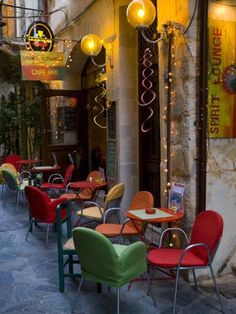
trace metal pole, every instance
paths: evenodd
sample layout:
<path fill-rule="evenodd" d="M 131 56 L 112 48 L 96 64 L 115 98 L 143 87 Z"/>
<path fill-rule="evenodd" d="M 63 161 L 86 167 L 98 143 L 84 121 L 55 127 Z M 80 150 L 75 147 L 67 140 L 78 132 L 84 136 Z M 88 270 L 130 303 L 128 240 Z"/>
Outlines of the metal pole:
<path fill-rule="evenodd" d="M 197 125 L 198 131 L 197 146 L 198 150 L 197 155 L 197 181 L 196 212 L 198 213 L 206 209 L 206 175 L 207 153 L 206 155 L 207 147 L 207 101 L 208 95 L 207 91 L 208 81 L 208 65 L 207 67 L 208 59 L 208 0 L 203 0 L 199 6 L 200 35 L 200 44 L 199 51 L 200 49 L 199 80 L 199 104 L 197 103 L 198 122 Z"/>

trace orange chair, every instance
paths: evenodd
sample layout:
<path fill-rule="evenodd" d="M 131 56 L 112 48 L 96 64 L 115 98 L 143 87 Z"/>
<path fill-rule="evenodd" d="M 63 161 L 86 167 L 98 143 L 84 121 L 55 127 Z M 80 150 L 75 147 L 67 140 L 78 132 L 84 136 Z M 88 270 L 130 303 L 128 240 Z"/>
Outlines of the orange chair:
<path fill-rule="evenodd" d="M 50 175 L 50 176 L 47 183 L 44 183 L 40 185 L 40 189 L 44 191 L 49 191 L 47 192 L 53 191 L 55 195 L 57 195 L 56 192 L 62 193 L 66 191 L 67 187 L 71 180 L 71 178 L 75 169 L 75 165 L 71 164 L 66 169 L 64 177 L 60 174 L 59 173 Z"/>
<path fill-rule="evenodd" d="M 221 302 L 212 266 L 212 263 L 221 239 L 223 231 L 223 219 L 220 214 L 212 210 L 207 210 L 202 212 L 197 216 L 192 229 L 191 238 L 189 242 L 186 234 L 182 229 L 176 228 L 169 228 L 163 231 L 160 238 L 159 248 L 154 249 L 149 252 L 147 257 L 150 266 L 166 271 L 176 269 L 176 276 L 173 306 L 173 312 L 175 314 L 179 275 L 180 270 L 192 269 L 195 287 L 197 288 L 195 269 L 201 269 L 209 267 L 217 296 L 219 301 L 222 312 L 224 312 Z M 187 243 L 186 247 L 182 249 L 168 248 L 162 247 L 162 243 L 164 239 L 170 232 L 180 233 L 184 236 Z"/>
<path fill-rule="evenodd" d="M 97 231 L 108 237 L 117 237 L 117 236 L 121 237 L 140 236 L 143 238 L 144 231 L 145 233 L 144 227 L 141 222 L 134 222 L 126 217 L 125 212 L 118 208 L 112 208 L 107 210 L 104 216 L 103 224 L 101 224 L 96 227 L 96 231 Z M 133 197 L 129 206 L 128 210 L 134 210 L 144 208 L 153 208 L 154 204 L 154 198 L 151 192 L 145 191 L 138 191 Z M 124 220 L 124 223 L 106 223 L 107 217 L 111 214 L 115 214 L 121 215 Z"/>

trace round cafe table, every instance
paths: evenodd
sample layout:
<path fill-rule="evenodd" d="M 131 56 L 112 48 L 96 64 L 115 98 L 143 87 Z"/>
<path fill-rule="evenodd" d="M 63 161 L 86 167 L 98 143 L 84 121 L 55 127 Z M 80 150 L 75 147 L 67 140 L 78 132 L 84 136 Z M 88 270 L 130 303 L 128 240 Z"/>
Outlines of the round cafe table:
<path fill-rule="evenodd" d="M 180 220 L 183 218 L 184 214 L 183 212 L 173 212 L 171 209 L 167 208 L 152 208 L 156 211 L 152 214 L 147 214 L 144 209 L 130 210 L 126 212 L 126 216 L 131 219 L 134 223 L 135 225 L 135 221 L 142 222 L 143 227 L 142 229 L 143 235 L 144 240 L 145 238 L 144 236 L 146 228 L 149 223 L 151 224 L 155 224 L 162 223 L 160 224 L 167 223 L 169 227 L 172 223 Z"/>
<path fill-rule="evenodd" d="M 92 181 L 86 180 L 82 180 L 84 181 L 80 181 L 72 182 L 68 184 L 68 188 L 75 191 L 75 193 L 66 193 L 61 195 L 61 197 L 65 197 L 70 200 L 75 199 L 80 199 L 79 194 L 83 189 L 90 189 L 95 193 L 92 193 L 93 195 L 92 201 L 96 200 L 97 195 L 99 190 L 102 188 L 107 186 L 108 182 L 106 181 L 98 181 L 96 180 Z"/>
<path fill-rule="evenodd" d="M 133 220 L 140 221 L 144 223 L 149 223 L 153 224 L 162 223 L 168 223 L 175 222 L 183 218 L 184 214 L 185 213 L 180 212 L 174 213 L 171 209 L 167 208 L 153 208 L 155 209 L 155 213 L 151 214 L 147 214 L 145 213 L 145 209 L 131 210 L 127 211 L 126 214 L 127 217 Z"/>
<path fill-rule="evenodd" d="M 39 163 L 42 162 L 41 160 L 37 159 L 21 159 L 23 160 L 18 160 L 17 163 L 19 166 L 19 171 L 20 171 L 25 168 L 28 169 L 28 168 L 33 166 L 34 165 Z"/>
<path fill-rule="evenodd" d="M 61 168 L 60 166 L 37 166 L 39 167 L 34 167 L 30 170 L 32 174 L 33 175 L 42 174 L 43 178 L 43 181 L 46 182 L 51 174 L 56 173 L 60 173 L 58 172 L 62 169 Z"/>

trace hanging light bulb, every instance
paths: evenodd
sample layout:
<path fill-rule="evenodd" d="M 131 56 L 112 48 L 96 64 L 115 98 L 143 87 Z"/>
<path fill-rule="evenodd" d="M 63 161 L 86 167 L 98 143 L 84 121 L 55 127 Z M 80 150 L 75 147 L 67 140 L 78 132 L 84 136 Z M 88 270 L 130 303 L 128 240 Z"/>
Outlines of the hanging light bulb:
<path fill-rule="evenodd" d="M 87 55 L 93 57 L 93 56 L 97 56 L 101 50 L 103 45 L 102 42 L 102 41 L 97 35 L 93 34 L 89 34 L 85 36 L 84 36 L 81 42 L 81 50 Z"/>
<path fill-rule="evenodd" d="M 150 26 L 153 22 L 156 16 L 156 10 L 154 4 L 149 0 L 133 0 L 129 5 L 126 12 L 128 21 L 131 25 L 132 26 L 136 28 L 146 28 Z"/>

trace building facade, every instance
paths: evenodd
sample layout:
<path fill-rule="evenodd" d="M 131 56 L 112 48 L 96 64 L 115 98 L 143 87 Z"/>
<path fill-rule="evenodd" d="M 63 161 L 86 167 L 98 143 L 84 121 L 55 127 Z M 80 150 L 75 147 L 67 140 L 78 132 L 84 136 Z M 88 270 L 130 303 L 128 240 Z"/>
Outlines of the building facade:
<path fill-rule="evenodd" d="M 225 226 L 224 235 L 214 265 L 215 269 L 218 273 L 231 272 L 235 261 L 236 232 L 234 227 L 236 220 L 234 211 L 236 203 L 236 185 L 235 174 L 236 164 L 235 133 L 212 136 L 209 126 L 215 127 L 220 123 L 214 115 L 224 115 L 225 107 L 208 110 L 214 96 L 209 81 L 214 73 L 223 73 L 223 69 L 217 71 L 215 65 L 223 64 L 224 56 L 219 61 L 219 47 L 212 48 L 212 43 L 226 42 L 226 51 L 233 51 L 229 65 L 235 64 L 235 52 L 230 35 L 236 37 L 230 27 L 226 29 L 225 24 L 230 22 L 235 29 L 236 17 L 236 8 L 232 3 L 225 1 L 200 2 L 195 0 L 184 1 L 160 0 L 155 4 L 157 11 L 157 32 L 163 32 L 163 25 L 167 25 L 163 39 L 155 45 L 155 51 L 151 53 L 151 61 L 155 73 L 146 78 L 143 70 L 150 67 L 144 64 L 150 59 L 148 54 L 140 56 L 139 51 L 143 41 L 139 32 L 128 23 L 126 13 L 130 1 L 114 0 L 82 1 L 44 1 L 43 12 L 41 18 L 49 24 L 55 36 L 55 45 L 54 50 L 65 54 L 66 62 L 66 75 L 63 80 L 55 80 L 44 82 L 49 90 L 70 92 L 67 96 L 73 97 L 73 90 L 78 98 L 78 106 L 83 107 L 79 113 L 80 117 L 79 134 L 75 135 L 74 131 L 64 131 L 64 139 L 61 146 L 70 145 L 73 150 L 78 144 L 85 148 L 88 160 L 92 150 L 97 144 L 101 146 L 107 160 L 107 174 L 111 184 L 121 181 L 125 183 L 126 191 L 122 207 L 126 209 L 132 196 L 138 189 L 150 189 L 155 192 L 156 206 L 168 206 L 168 190 L 172 182 L 178 182 L 185 185 L 184 200 L 185 217 L 182 224 L 188 232 L 198 211 L 209 209 L 214 209 L 223 215 Z M 98 64 L 105 63 L 105 85 L 98 79 L 104 67 L 98 67 L 81 51 L 80 42 L 84 36 L 93 33 L 103 40 L 103 52 L 95 59 Z M 145 78 L 151 82 L 148 91 L 155 94 L 155 108 L 149 119 L 146 104 L 151 98 L 141 98 L 145 90 Z M 105 112 L 99 116 L 99 105 L 95 97 L 105 89 Z M 141 180 L 147 172 L 160 175 L 150 181 L 154 184 L 145 186 L 145 180 Z M 211 43 L 206 36 L 208 26 L 213 30 Z M 232 129 L 235 122 L 234 118 L 229 120 L 227 126 Z M 216 36 L 220 31 L 219 22 L 223 23 L 221 36 Z M 235 84 L 231 91 L 230 97 L 235 94 Z M 59 97 L 65 94 L 55 93 L 52 97 Z M 147 149 L 149 154 L 146 160 L 143 156 Z M 219 10 L 229 12 L 220 15 Z M 57 113 L 61 111 L 55 103 Z M 235 83 L 233 74 L 230 80 Z M 232 116 L 236 117 L 234 108 Z M 140 105 L 143 99 L 144 107 Z"/>

